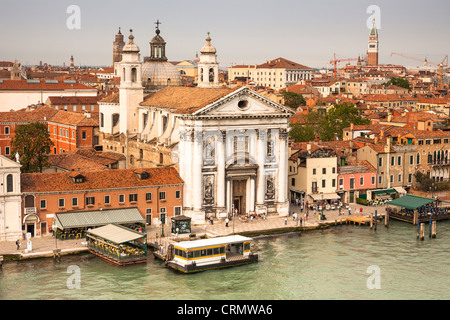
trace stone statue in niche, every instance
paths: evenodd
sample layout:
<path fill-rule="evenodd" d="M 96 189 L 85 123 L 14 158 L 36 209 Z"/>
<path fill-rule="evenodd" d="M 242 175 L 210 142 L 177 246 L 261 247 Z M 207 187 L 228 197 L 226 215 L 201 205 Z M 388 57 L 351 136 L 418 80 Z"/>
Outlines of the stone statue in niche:
<path fill-rule="evenodd" d="M 207 138 L 204 143 L 204 155 L 203 159 L 204 165 L 214 165 L 215 163 L 215 137 L 213 136 L 211 136 Z"/>
<path fill-rule="evenodd" d="M 213 176 L 206 176 L 204 179 L 204 205 L 212 205 L 214 202 L 214 183 L 213 185 L 214 180 Z"/>
<path fill-rule="evenodd" d="M 266 182 L 266 192 L 265 196 L 266 200 L 272 200 L 275 198 L 275 194 L 274 179 L 272 176 L 268 176 Z"/>

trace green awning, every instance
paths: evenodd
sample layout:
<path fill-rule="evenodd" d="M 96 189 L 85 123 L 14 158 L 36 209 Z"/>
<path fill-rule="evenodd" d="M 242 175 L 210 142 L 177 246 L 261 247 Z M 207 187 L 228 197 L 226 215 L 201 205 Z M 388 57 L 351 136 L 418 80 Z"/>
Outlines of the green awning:
<path fill-rule="evenodd" d="M 61 213 L 56 213 L 54 218 L 57 228 L 61 230 L 74 228 L 87 227 L 98 227 L 114 223 L 119 224 L 146 223 L 142 217 L 137 208 L 125 208 L 123 209 L 101 210 L 96 211 Z"/>
<path fill-rule="evenodd" d="M 431 198 L 427 198 L 408 194 L 404 196 L 388 202 L 388 205 L 393 205 L 403 207 L 409 209 L 416 209 L 428 204 L 429 204 L 435 201 L 435 200 Z"/>
<path fill-rule="evenodd" d="M 398 192 L 394 189 L 385 189 L 383 190 L 376 190 L 372 191 L 373 194 L 380 195 L 384 195 L 396 193 Z"/>

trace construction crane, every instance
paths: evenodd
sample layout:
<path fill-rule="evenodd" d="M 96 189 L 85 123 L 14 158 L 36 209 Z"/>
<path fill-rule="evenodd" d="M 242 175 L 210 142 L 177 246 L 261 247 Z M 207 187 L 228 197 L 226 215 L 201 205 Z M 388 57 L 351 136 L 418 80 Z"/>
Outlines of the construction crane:
<path fill-rule="evenodd" d="M 337 76 L 337 64 L 341 62 L 347 62 L 360 60 L 358 58 L 352 59 L 336 59 L 336 54 L 334 54 L 334 59 L 329 62 L 330 64 L 334 64 L 334 78 L 338 77 Z"/>
<path fill-rule="evenodd" d="M 439 73 L 438 80 L 438 86 L 441 90 L 443 87 L 443 78 L 444 68 L 449 66 L 448 65 L 448 55 L 446 55 L 442 62 L 438 63 L 433 62 L 429 62 L 426 58 L 424 59 L 417 58 L 408 56 L 403 54 L 392 52 L 391 55 L 398 55 L 407 58 L 415 60 L 424 62 L 424 66 L 428 66 L 428 64 L 430 64 L 438 67 L 438 75 Z"/>

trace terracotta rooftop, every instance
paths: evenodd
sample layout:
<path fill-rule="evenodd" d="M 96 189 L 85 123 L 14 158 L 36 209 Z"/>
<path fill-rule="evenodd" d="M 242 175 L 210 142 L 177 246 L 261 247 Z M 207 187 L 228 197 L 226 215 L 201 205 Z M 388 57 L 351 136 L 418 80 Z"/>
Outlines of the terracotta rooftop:
<path fill-rule="evenodd" d="M 71 191 L 96 190 L 104 190 L 158 186 L 175 185 L 179 185 L 184 183 L 175 168 L 168 167 L 166 168 L 150 168 L 145 170 L 149 173 L 149 179 L 139 179 L 139 176 L 135 173 L 135 169 L 125 169 L 121 170 L 117 169 L 98 171 L 80 172 L 84 178 L 84 182 L 80 183 L 75 183 L 67 172 L 55 173 L 33 173 L 21 175 L 21 187 L 23 193 L 41 193 Z"/>
<path fill-rule="evenodd" d="M 46 104 L 57 105 L 88 105 L 97 104 L 99 100 L 99 97 L 83 96 L 71 96 L 65 97 L 59 96 L 50 96 L 52 97 L 48 97 Z"/>
<path fill-rule="evenodd" d="M 218 89 L 191 87 L 169 87 L 149 95 L 140 105 L 143 106 L 150 106 L 162 108 L 166 108 L 174 110 L 173 113 L 186 114 L 193 113 L 210 104 L 231 93 L 237 89 L 222 88 Z"/>
<path fill-rule="evenodd" d="M 5 80 L 2 82 L 0 82 L 0 90 L 21 90 L 25 91 L 42 90 L 54 91 L 69 90 L 96 90 L 95 88 L 82 84 L 78 82 L 51 81 L 47 81 L 44 79 L 38 81 L 20 80 Z"/>

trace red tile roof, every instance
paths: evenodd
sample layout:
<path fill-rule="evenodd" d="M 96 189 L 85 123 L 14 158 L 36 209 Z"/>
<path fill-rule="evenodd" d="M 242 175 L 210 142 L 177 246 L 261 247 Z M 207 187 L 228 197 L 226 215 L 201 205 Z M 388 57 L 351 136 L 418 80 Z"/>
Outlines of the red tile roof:
<path fill-rule="evenodd" d="M 40 90 L 52 91 L 71 90 L 98 90 L 94 88 L 80 83 L 79 82 L 69 83 L 63 81 L 59 81 L 55 83 L 42 79 L 38 82 L 31 82 L 27 80 L 5 80 L 2 82 L 0 82 L 0 90 L 10 91 L 13 90 L 29 91 Z"/>
<path fill-rule="evenodd" d="M 186 114 L 193 113 L 238 89 L 223 88 L 215 89 L 209 88 L 187 87 L 169 87 L 149 95 L 144 101 L 139 104 L 142 106 L 150 106 L 163 108 L 174 109 L 173 113 Z"/>
<path fill-rule="evenodd" d="M 83 183 L 75 183 L 71 178 L 67 172 L 55 173 L 30 173 L 21 175 L 21 184 L 22 192 L 27 193 L 40 193 L 89 190 L 105 190 L 156 186 L 179 185 L 184 183 L 180 177 L 176 169 L 171 167 L 164 168 L 153 168 L 145 169 L 149 174 L 149 179 L 139 179 L 138 175 L 135 173 L 135 169 L 115 169 L 99 171 L 85 172 L 80 172 L 85 178 Z"/>

